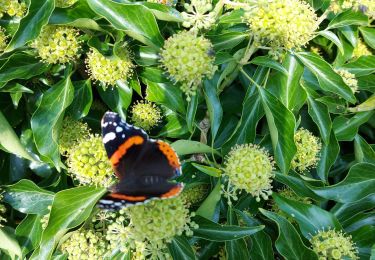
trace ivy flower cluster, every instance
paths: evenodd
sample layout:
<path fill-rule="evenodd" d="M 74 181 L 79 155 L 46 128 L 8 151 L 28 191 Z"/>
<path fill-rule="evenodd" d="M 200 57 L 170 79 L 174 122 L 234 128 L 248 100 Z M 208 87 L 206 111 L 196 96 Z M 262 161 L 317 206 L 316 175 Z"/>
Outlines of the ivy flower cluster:
<path fill-rule="evenodd" d="M 161 111 L 155 104 L 146 100 L 146 101 L 141 100 L 132 106 L 131 111 L 131 119 L 135 126 L 141 127 L 142 128 L 147 131 L 151 129 L 157 125 L 161 120 L 162 116 Z"/>
<path fill-rule="evenodd" d="M 372 0 L 345 0 L 343 1 L 337 0 L 332 2 L 330 6 L 330 10 L 331 10 L 335 13 L 341 12 L 350 9 L 364 13 L 372 19 L 375 19 L 375 2 Z"/>
<path fill-rule="evenodd" d="M 0 53 L 4 51 L 7 45 L 7 38 L 8 38 L 6 34 L 5 35 L 5 31 L 0 25 Z"/>
<path fill-rule="evenodd" d="M 182 12 L 181 14 L 184 20 L 182 25 L 187 28 L 191 28 L 191 30 L 196 31 L 203 29 L 208 29 L 213 26 L 216 20 L 216 12 L 209 12 L 213 9 L 212 0 L 193 0 L 189 3 L 185 3 L 184 6 L 186 12 Z"/>
<path fill-rule="evenodd" d="M 106 86 L 110 85 L 113 86 L 117 84 L 115 83 L 119 80 L 127 81 L 131 77 L 134 66 L 130 58 L 130 54 L 125 51 L 122 52 L 122 57 L 118 57 L 114 55 L 110 56 L 105 56 L 92 47 L 87 55 L 86 63 L 91 79 L 96 80 L 102 83 Z"/>
<path fill-rule="evenodd" d="M 25 3 L 24 2 L 20 2 L 17 0 L 0 0 L 0 18 L 1 18 L 6 14 L 12 17 L 22 17 L 26 11 L 27 7 Z"/>
<path fill-rule="evenodd" d="M 80 121 L 73 120 L 72 118 L 68 117 L 63 120 L 63 122 L 62 127 L 60 133 L 59 144 L 59 148 L 60 154 L 67 156 L 74 147 L 83 139 L 87 138 L 90 134 L 90 130 L 87 124 Z"/>
<path fill-rule="evenodd" d="M 358 251 L 352 241 L 351 236 L 345 234 L 341 231 L 329 230 L 327 231 L 320 231 L 311 238 L 310 242 L 312 246 L 313 251 L 315 251 L 318 255 L 320 260 L 348 259 L 359 259 L 358 255 Z"/>
<path fill-rule="evenodd" d="M 291 163 L 292 168 L 297 171 L 301 173 L 308 171 L 307 170 L 316 166 L 319 160 L 319 156 L 321 148 L 321 144 L 320 139 L 316 137 L 309 131 L 302 128 L 295 132 L 294 140 L 297 148 L 297 151 Z"/>
<path fill-rule="evenodd" d="M 356 93 L 358 90 L 358 82 L 354 74 L 350 73 L 348 70 L 342 69 L 335 69 L 335 72 L 341 76 L 345 84 L 348 85 L 351 89 L 353 93 Z"/>
<path fill-rule="evenodd" d="M 166 40 L 163 48 L 160 54 L 162 66 L 173 80 L 180 83 L 182 91 L 186 94 L 189 100 L 191 95 L 195 95 L 198 87 L 204 78 L 211 78 L 217 68 L 214 64 L 214 55 L 212 55 L 213 47 L 212 43 L 207 39 L 202 36 L 197 37 L 194 33 L 187 31 L 182 31 L 176 34 L 175 34 Z"/>
<path fill-rule="evenodd" d="M 362 56 L 365 56 L 372 55 L 372 53 L 365 43 L 364 43 L 362 39 L 359 38 L 355 47 L 353 50 L 353 54 L 352 55 L 354 59 L 358 58 Z"/>
<path fill-rule="evenodd" d="M 79 57 L 80 43 L 78 37 L 79 33 L 77 29 L 72 28 L 68 27 L 60 26 L 47 25 L 43 29 L 37 39 L 32 42 L 31 46 L 37 50 L 38 54 L 42 60 L 50 64 L 62 64 L 73 61 Z"/>
<path fill-rule="evenodd" d="M 250 5 L 245 10 L 244 18 L 251 30 L 254 38 L 258 45 L 265 45 L 276 49 L 283 48 L 288 49 L 299 48 L 305 45 L 312 37 L 314 32 L 317 28 L 317 16 L 313 8 L 306 2 L 299 0 L 276 0 L 272 1 L 266 0 L 262 0 Z"/>
<path fill-rule="evenodd" d="M 253 144 L 236 145 L 229 153 L 225 162 L 224 174 L 228 180 L 228 186 L 223 185 L 222 189 L 224 196 L 228 198 L 228 203 L 231 204 L 230 199 L 237 200 L 237 191 L 243 190 L 255 197 L 258 202 L 262 198 L 266 201 L 272 193 L 272 186 L 271 184 L 274 176 L 273 169 L 274 162 L 265 149 Z"/>

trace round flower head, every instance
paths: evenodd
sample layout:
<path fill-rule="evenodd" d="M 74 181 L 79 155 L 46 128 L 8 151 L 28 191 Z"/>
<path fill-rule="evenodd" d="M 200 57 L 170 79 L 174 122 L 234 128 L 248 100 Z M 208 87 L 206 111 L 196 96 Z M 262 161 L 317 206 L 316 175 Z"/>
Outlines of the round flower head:
<path fill-rule="evenodd" d="M 107 155 L 102 142 L 102 138 L 97 135 L 90 135 L 87 139 L 83 139 L 78 142 L 74 148 L 70 150 L 67 162 L 69 171 L 74 178 L 79 181 L 80 184 L 87 185 L 94 185 L 103 187 L 107 187 L 111 184 L 113 175 L 113 171 L 108 159 Z"/>
<path fill-rule="evenodd" d="M 357 92 L 358 88 L 358 82 L 355 76 L 355 75 L 344 69 L 335 69 L 335 72 L 341 76 L 346 85 L 348 85 L 351 89 L 353 93 Z"/>
<path fill-rule="evenodd" d="M 36 40 L 30 45 L 37 50 L 39 55 L 42 60 L 48 63 L 53 64 L 61 64 L 73 61 L 79 56 L 80 43 L 78 39 L 78 30 L 69 27 L 46 25 Z"/>
<path fill-rule="evenodd" d="M 375 2 L 372 0 L 345 0 L 343 1 L 341 0 L 331 1 L 330 10 L 331 10 L 335 13 L 341 12 L 346 10 L 348 9 L 352 9 L 355 11 L 361 12 L 368 16 L 372 19 L 375 19 Z"/>
<path fill-rule="evenodd" d="M 195 31 L 202 29 L 208 29 L 213 26 L 216 20 L 215 18 L 216 16 L 215 12 L 210 12 L 213 8 L 212 4 L 212 0 L 190 0 L 190 4 L 186 3 L 184 5 L 186 12 L 182 12 L 181 14 L 184 19 L 183 26 L 188 28 L 192 27 L 192 30 Z"/>
<path fill-rule="evenodd" d="M 287 48 L 285 49 L 299 48 L 307 43 L 312 37 L 317 25 L 317 17 L 312 7 L 306 2 L 299 0 L 264 0 L 256 2 L 258 3 L 246 9 L 244 17 L 249 26 L 256 41 L 260 44 L 264 44 L 276 48 Z"/>
<path fill-rule="evenodd" d="M 327 231 L 320 231 L 311 238 L 310 241 L 313 251 L 317 253 L 319 257 L 319 260 L 348 259 L 359 259 L 357 249 L 352 241 L 351 236 L 345 234 L 341 231 L 329 230 Z"/>
<path fill-rule="evenodd" d="M 307 130 L 301 128 L 295 133 L 294 138 L 295 143 L 297 148 L 297 151 L 291 163 L 293 169 L 299 172 L 303 172 L 311 168 L 316 166 L 319 159 L 319 155 L 321 148 L 321 144 L 320 140 Z"/>
<path fill-rule="evenodd" d="M 151 255 L 158 255 L 157 251 L 166 247 L 166 243 L 170 242 L 174 236 L 180 236 L 184 231 L 188 235 L 192 235 L 191 226 L 196 228 L 196 225 L 190 219 L 192 215 L 189 211 L 185 201 L 180 197 L 175 197 L 175 198 L 160 200 L 155 200 L 143 205 L 139 205 L 128 208 L 128 214 L 131 221 L 130 224 L 130 232 L 133 239 L 139 242 L 144 242 L 149 251 L 151 251 Z"/>
<path fill-rule="evenodd" d="M 226 159 L 224 173 L 227 176 L 229 185 L 227 190 L 223 190 L 225 196 L 229 198 L 232 196 L 235 201 L 237 197 L 230 194 L 235 194 L 237 190 L 243 190 L 255 197 L 259 202 L 261 197 L 266 200 L 272 193 L 272 180 L 274 176 L 272 172 L 273 168 L 273 161 L 265 149 L 253 144 L 236 145 L 229 153 Z"/>
<path fill-rule="evenodd" d="M 161 56 L 161 61 L 162 65 L 172 79 L 177 82 L 181 83 L 181 88 L 188 97 L 195 94 L 198 86 L 201 84 L 203 78 L 208 77 L 208 78 L 212 77 L 216 69 L 213 63 L 214 61 L 214 55 L 212 55 L 213 46 L 209 40 L 201 36 L 199 37 L 195 36 L 192 32 L 183 31 L 174 35 L 167 40 L 166 40 L 163 48 L 160 54 Z"/>
<path fill-rule="evenodd" d="M 372 55 L 372 53 L 365 43 L 360 38 L 357 40 L 357 44 L 356 46 L 353 50 L 353 58 L 358 58 L 362 56 L 365 56 Z"/>
<path fill-rule="evenodd" d="M 131 119 L 135 126 L 140 127 L 147 131 L 149 130 L 158 124 L 161 120 L 161 112 L 159 108 L 154 104 L 148 101 L 144 101 L 142 100 L 133 105 L 131 109 Z"/>
<path fill-rule="evenodd" d="M 90 130 L 87 124 L 79 121 L 74 120 L 68 117 L 63 120 L 62 128 L 60 133 L 59 144 L 59 148 L 60 154 L 64 155 L 68 154 L 70 150 L 74 148 L 80 140 L 85 139 L 90 135 Z"/>
<path fill-rule="evenodd" d="M 86 229 L 80 229 L 72 232 L 70 237 L 62 243 L 61 248 L 62 252 L 67 253 L 69 259 L 73 260 L 90 259 L 102 259 L 107 252 L 107 248 L 108 246 L 107 242 L 101 232 L 95 232 L 94 230 Z"/>
<path fill-rule="evenodd" d="M 3 28 L 1 26 L 0 28 L 0 53 L 4 51 L 7 45 L 7 37 L 5 33 Z"/>
<path fill-rule="evenodd" d="M 24 2 L 20 2 L 17 0 L 0 0 L 0 18 L 3 17 L 4 14 L 6 14 L 12 17 L 14 16 L 18 17 L 22 17 L 24 14 L 27 8 L 26 4 Z"/>
<path fill-rule="evenodd" d="M 56 7 L 65 8 L 70 6 L 76 3 L 79 0 L 55 0 L 55 5 Z"/>
<path fill-rule="evenodd" d="M 192 205 L 196 204 L 206 198 L 208 192 L 207 185 L 205 184 L 197 184 L 189 187 L 187 187 L 186 186 L 181 195 L 183 199 L 187 202 L 188 205 Z"/>
<path fill-rule="evenodd" d="M 129 54 L 125 55 L 125 53 L 122 58 L 116 56 L 112 56 L 108 57 L 101 54 L 97 49 L 91 48 L 89 53 L 87 55 L 86 64 L 89 72 L 92 79 L 99 81 L 105 85 L 116 85 L 116 81 L 121 80 L 125 81 L 132 75 L 132 71 L 134 66 L 130 58 Z"/>
<path fill-rule="evenodd" d="M 283 189 L 278 191 L 277 193 L 283 197 L 284 197 L 288 199 L 304 203 L 305 204 L 311 204 L 312 202 L 312 200 L 310 198 L 298 196 L 298 195 L 294 193 L 294 191 L 289 188 L 285 188 Z M 271 206 L 272 210 L 273 211 L 279 215 L 280 215 L 286 218 L 289 222 L 294 223 L 296 222 L 295 219 L 286 214 L 280 209 L 276 203 L 272 202 Z"/>

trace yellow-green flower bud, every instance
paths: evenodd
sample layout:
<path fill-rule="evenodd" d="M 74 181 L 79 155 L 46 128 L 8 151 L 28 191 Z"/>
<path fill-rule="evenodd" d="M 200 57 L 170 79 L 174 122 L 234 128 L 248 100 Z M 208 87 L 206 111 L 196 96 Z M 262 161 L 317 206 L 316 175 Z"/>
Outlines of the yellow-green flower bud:
<path fill-rule="evenodd" d="M 0 18 L 3 17 L 4 14 L 6 14 L 12 17 L 14 16 L 18 17 L 22 17 L 24 14 L 27 8 L 26 4 L 24 2 L 20 2 L 17 0 L 0 0 Z"/>
<path fill-rule="evenodd" d="M 68 254 L 68 259 L 74 260 L 89 259 L 103 259 L 104 255 L 108 252 L 108 243 L 105 238 L 101 232 L 97 232 L 93 230 L 87 229 L 80 229 L 72 232 L 69 238 L 62 243 L 60 248 L 63 252 Z"/>
<path fill-rule="evenodd" d="M 235 193 L 238 190 L 243 190 L 255 197 L 259 202 L 261 197 L 266 200 L 272 193 L 272 180 L 274 176 L 273 172 L 273 160 L 265 149 L 253 144 L 245 144 L 241 145 L 238 145 L 232 148 L 226 159 L 224 173 L 227 176 L 229 184 L 227 188 L 223 187 L 223 194 L 230 199 L 231 195 Z M 232 199 L 236 200 L 235 195 Z"/>
<path fill-rule="evenodd" d="M 212 77 L 217 67 L 213 65 L 215 56 L 212 53 L 213 47 L 210 41 L 202 36 L 198 37 L 191 32 L 186 31 L 182 31 L 167 39 L 160 54 L 161 56 L 161 62 L 163 67 L 174 81 L 181 83 L 181 88 L 188 97 L 196 93 L 197 88 L 205 77 L 209 78 Z"/>
<path fill-rule="evenodd" d="M 89 72 L 92 79 L 99 81 L 105 85 L 116 85 L 116 81 L 121 80 L 125 81 L 131 77 L 134 66 L 130 58 L 130 55 L 124 53 L 123 57 L 121 58 L 114 56 L 107 57 L 101 54 L 97 49 L 91 48 L 89 53 L 87 55 L 86 64 Z"/>
<path fill-rule="evenodd" d="M 133 105 L 131 109 L 131 119 L 135 126 L 140 127 L 147 131 L 149 130 L 158 124 L 161 120 L 161 112 L 159 108 L 154 104 L 148 101 L 144 101 L 142 100 Z"/>
<path fill-rule="evenodd" d="M 87 124 L 79 121 L 74 120 L 68 117 L 63 120 L 63 122 L 60 134 L 59 143 L 59 148 L 60 154 L 65 155 L 67 155 L 71 149 L 75 147 L 80 140 L 88 138 L 90 134 L 90 130 Z"/>
<path fill-rule="evenodd" d="M 78 39 L 78 30 L 68 27 L 60 26 L 56 26 L 46 25 L 36 40 L 30 45 L 37 50 L 38 54 L 42 60 L 48 63 L 53 64 L 62 64 L 73 61 L 80 56 L 79 55 L 80 43 Z"/>
<path fill-rule="evenodd" d="M 305 129 L 301 128 L 295 133 L 294 138 L 295 143 L 297 148 L 297 151 L 291 163 L 292 168 L 297 171 L 301 173 L 305 172 L 307 170 L 316 166 L 318 162 L 321 148 L 321 143 L 319 138 L 314 136 L 312 133 Z"/>
<path fill-rule="evenodd" d="M 102 142 L 102 138 L 97 135 L 90 135 L 88 138 L 80 140 L 75 147 L 70 150 L 67 162 L 69 170 L 67 170 L 71 173 L 72 177 L 79 181 L 80 184 L 87 185 L 94 185 L 103 187 L 107 187 L 112 184 L 113 178 L 113 171 L 108 159 L 107 155 Z"/>
<path fill-rule="evenodd" d="M 3 28 L 1 26 L 0 29 L 0 53 L 4 51 L 7 45 L 7 37 Z"/>
<path fill-rule="evenodd" d="M 312 38 L 313 34 L 317 27 L 317 16 L 313 8 L 306 2 L 299 0 L 276 0 L 272 1 L 266 0 L 262 0 L 246 9 L 244 17 L 249 26 L 256 41 L 262 44 L 276 48 L 287 48 L 285 49 L 299 48 L 303 46 Z"/>
<path fill-rule="evenodd" d="M 358 88 L 358 82 L 355 76 L 355 75 L 344 69 L 335 69 L 335 72 L 341 76 L 346 85 L 348 85 L 351 89 L 353 93 L 357 92 Z"/>
<path fill-rule="evenodd" d="M 356 46 L 353 50 L 353 55 L 352 53 L 353 58 L 358 58 L 362 56 L 365 56 L 372 55 L 372 53 L 365 43 L 360 38 L 357 40 L 357 44 Z"/>
<path fill-rule="evenodd" d="M 313 251 L 316 252 L 321 260 L 348 259 L 359 259 L 358 255 L 358 251 L 353 242 L 350 235 L 346 235 L 341 231 L 329 230 L 327 231 L 320 231 L 311 238 L 310 241 Z"/>
<path fill-rule="evenodd" d="M 289 188 L 285 188 L 277 192 L 281 196 L 291 200 L 297 201 L 306 204 L 312 204 L 312 200 L 310 198 L 306 197 L 301 197 L 294 193 L 294 191 Z M 272 202 L 271 205 L 271 209 L 276 213 L 286 218 L 289 222 L 294 223 L 296 222 L 294 218 L 290 217 L 289 215 L 285 213 L 280 209 L 276 203 Z"/>
<path fill-rule="evenodd" d="M 79 0 L 55 0 L 55 5 L 56 7 L 65 8 L 70 6 L 76 3 Z"/>

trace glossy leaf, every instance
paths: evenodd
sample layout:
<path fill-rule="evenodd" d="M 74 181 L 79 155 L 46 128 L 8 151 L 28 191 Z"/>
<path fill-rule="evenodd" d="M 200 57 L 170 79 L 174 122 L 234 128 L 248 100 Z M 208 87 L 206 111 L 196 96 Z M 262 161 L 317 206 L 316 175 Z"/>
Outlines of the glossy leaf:
<path fill-rule="evenodd" d="M 70 106 L 69 107 L 68 112 L 72 117 L 76 119 L 80 119 L 86 116 L 89 112 L 93 99 L 93 97 L 90 80 L 82 80 L 84 81 L 73 82 L 74 90 L 74 97 L 72 102 Z"/>
<path fill-rule="evenodd" d="M 374 95 L 370 97 L 362 103 L 356 106 L 357 107 L 348 108 L 348 111 L 353 112 L 360 112 L 371 111 L 375 110 L 375 95 Z"/>
<path fill-rule="evenodd" d="M 342 141 L 348 141 L 353 140 L 353 139 L 358 131 L 359 126 L 360 126 L 368 121 L 374 113 L 374 111 L 370 111 L 366 112 L 361 112 L 356 114 L 350 118 L 348 118 L 341 116 L 335 118 L 333 122 L 333 126 L 334 132 L 337 138 L 337 140 Z"/>
<path fill-rule="evenodd" d="M 354 147 L 355 157 L 357 162 L 366 162 L 375 164 L 375 152 L 372 147 L 368 144 L 364 138 L 357 134 L 354 139 Z"/>
<path fill-rule="evenodd" d="M 4 195 L 4 201 L 11 205 L 15 209 L 23 213 L 30 214 L 36 214 L 43 215 L 48 213 L 47 207 L 51 205 L 54 198 L 54 193 L 40 188 L 36 184 L 29 180 L 23 179 L 15 184 L 7 186 L 6 191 Z"/>
<path fill-rule="evenodd" d="M 359 29 L 363 37 L 363 38 L 367 45 L 368 45 L 373 49 L 375 49 L 375 30 L 374 28 L 366 27 L 359 27 Z"/>
<path fill-rule="evenodd" d="M 192 163 L 193 166 L 200 171 L 210 176 L 215 177 L 220 177 L 222 172 L 222 171 L 216 168 L 203 165 L 201 165 L 196 163 Z"/>
<path fill-rule="evenodd" d="M 47 24 L 50 17 L 55 7 L 55 1 L 53 0 L 37 1 L 39 0 L 31 0 L 29 8 L 26 16 L 21 19 L 20 24 L 15 34 L 12 38 L 5 51 L 11 51 L 15 49 L 19 48 L 31 41 L 37 38 L 41 31 L 43 26 Z"/>
<path fill-rule="evenodd" d="M 342 43 L 338 37 L 337 36 L 337 35 L 330 31 L 326 30 L 318 32 L 318 34 L 332 41 L 338 48 L 343 55 L 344 52 L 344 48 Z"/>
<path fill-rule="evenodd" d="M 221 123 L 223 115 L 223 111 L 217 92 L 216 88 L 213 81 L 205 80 L 203 84 L 204 94 L 206 102 L 210 120 L 210 127 L 213 141 L 215 138 Z"/>
<path fill-rule="evenodd" d="M 277 164 L 282 172 L 286 174 L 289 170 L 291 161 L 293 158 L 296 151 L 296 147 L 294 143 L 294 139 L 295 119 L 293 114 L 277 99 L 265 89 L 259 87 L 258 89 L 261 97 L 267 120 L 271 136 L 275 159 Z"/>
<path fill-rule="evenodd" d="M 19 257 L 20 258 L 22 258 L 22 252 L 20 246 L 13 233 L 13 230 L 9 228 L 0 228 L 0 242 L 1 240 L 0 247 L 1 251 L 6 252 L 7 252 L 11 255 L 15 255 Z"/>
<path fill-rule="evenodd" d="M 123 31 L 133 38 L 145 44 L 158 48 L 162 46 L 163 40 L 154 16 L 150 10 L 142 5 L 132 4 L 123 4 L 114 2 L 110 0 L 87 0 L 88 4 L 94 12 L 108 20 L 116 29 Z"/>
<path fill-rule="evenodd" d="M 261 213 L 276 223 L 278 228 L 278 237 L 275 243 L 275 245 L 279 253 L 286 259 L 297 259 L 295 260 L 302 259 L 300 260 L 309 259 L 318 259 L 316 253 L 307 247 L 303 242 L 297 231 L 292 224 L 288 222 L 285 218 L 272 212 L 264 210 L 265 209 L 260 209 Z"/>
<path fill-rule="evenodd" d="M 351 25 L 367 25 L 368 23 L 368 17 L 362 13 L 360 12 L 355 12 L 351 10 L 346 11 L 335 16 L 329 24 L 327 29 L 339 28 L 340 27 Z"/>
<path fill-rule="evenodd" d="M 196 214 L 207 219 L 208 219 L 212 220 L 214 216 L 216 207 L 221 198 L 221 182 L 219 178 L 214 188 L 200 206 L 196 212 Z"/>
<path fill-rule="evenodd" d="M 175 150 L 178 155 L 183 155 L 201 153 L 209 153 L 213 152 L 212 148 L 211 147 L 207 145 L 196 141 L 186 140 L 179 140 L 171 144 L 172 148 Z"/>
<path fill-rule="evenodd" d="M 64 116 L 65 110 L 71 103 L 73 101 L 74 89 L 69 76 L 57 83 L 44 93 L 37 109 L 34 113 L 31 119 L 31 126 L 34 136 L 34 140 L 37 148 L 41 155 L 46 158 L 47 162 L 53 163 L 58 170 L 61 166 L 60 155 L 58 149 L 58 144 L 57 142 L 59 135 L 62 120 Z"/>
<path fill-rule="evenodd" d="M 345 179 L 335 185 L 323 187 L 318 187 L 310 188 L 318 195 L 327 199 L 332 200 L 339 202 L 344 203 L 354 202 L 362 199 L 369 195 L 375 193 L 374 186 L 375 188 L 375 165 L 368 163 L 358 163 L 351 167 L 348 174 Z"/>
<path fill-rule="evenodd" d="M 15 232 L 18 238 L 18 240 L 22 249 L 22 253 L 25 255 L 37 247 L 42 235 L 43 230 L 42 228 L 41 217 L 38 215 L 36 215 L 28 214 L 17 227 Z"/>
<path fill-rule="evenodd" d="M 107 191 L 103 188 L 97 188 L 85 186 L 69 189 L 58 192 L 55 196 L 50 213 L 48 224 L 43 233 L 41 241 L 38 249 L 36 249 L 30 259 L 49 259 L 51 256 L 60 238 L 70 229 L 76 227 L 88 218 L 93 208 L 100 197 Z"/>
<path fill-rule="evenodd" d="M 361 56 L 361 57 L 340 67 L 341 68 L 346 70 L 358 77 L 369 75 L 375 72 L 375 56 Z"/>
<path fill-rule="evenodd" d="M 180 237 L 174 237 L 171 242 L 171 243 L 168 244 L 169 251 L 174 260 L 175 259 L 188 260 L 196 259 L 194 252 L 187 239 L 183 236 L 178 236 Z"/>
<path fill-rule="evenodd" d="M 261 66 L 271 68 L 276 70 L 280 72 L 285 75 L 288 75 L 288 71 L 279 63 L 277 62 L 273 59 L 267 56 L 258 56 L 250 61 L 251 64 L 255 64 Z"/>
<path fill-rule="evenodd" d="M 299 59 L 317 78 L 320 86 L 323 90 L 331 92 L 339 95 L 350 102 L 354 103 L 356 99 L 353 94 L 351 89 L 346 85 L 341 77 L 333 71 L 332 67 L 318 55 L 311 53 L 303 52 L 305 53 L 296 53 L 296 55 Z"/>
<path fill-rule="evenodd" d="M 279 208 L 297 221 L 301 230 L 301 231 L 305 238 L 310 239 L 312 234 L 314 234 L 318 231 L 324 229 L 334 228 L 340 230 L 342 229 L 340 223 L 335 217 L 335 216 L 317 206 L 310 204 L 306 204 L 292 200 L 287 199 L 280 196 L 273 192 L 273 197 L 275 201 Z"/>
<path fill-rule="evenodd" d="M 156 3 L 150 2 L 143 2 L 143 6 L 147 7 L 154 15 L 158 20 L 168 21 L 173 22 L 183 22 L 183 18 L 179 12 L 174 8 L 170 6 L 163 4 Z"/>

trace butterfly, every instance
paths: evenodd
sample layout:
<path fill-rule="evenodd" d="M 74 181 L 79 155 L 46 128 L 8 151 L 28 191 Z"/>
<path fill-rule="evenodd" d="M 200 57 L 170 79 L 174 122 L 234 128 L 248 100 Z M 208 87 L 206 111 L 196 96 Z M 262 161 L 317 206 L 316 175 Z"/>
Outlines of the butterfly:
<path fill-rule="evenodd" d="M 101 122 L 102 132 L 102 138 L 106 152 L 119 182 L 111 187 L 111 191 L 109 195 L 99 201 L 99 208 L 116 210 L 128 206 L 146 203 L 153 199 L 165 199 L 174 197 L 181 193 L 184 187 L 183 183 L 174 182 L 173 179 L 181 175 L 181 167 L 178 156 L 170 145 L 160 140 L 150 139 L 145 131 L 135 126 L 126 123 L 117 113 L 111 112 L 106 112 L 103 117 Z"/>

